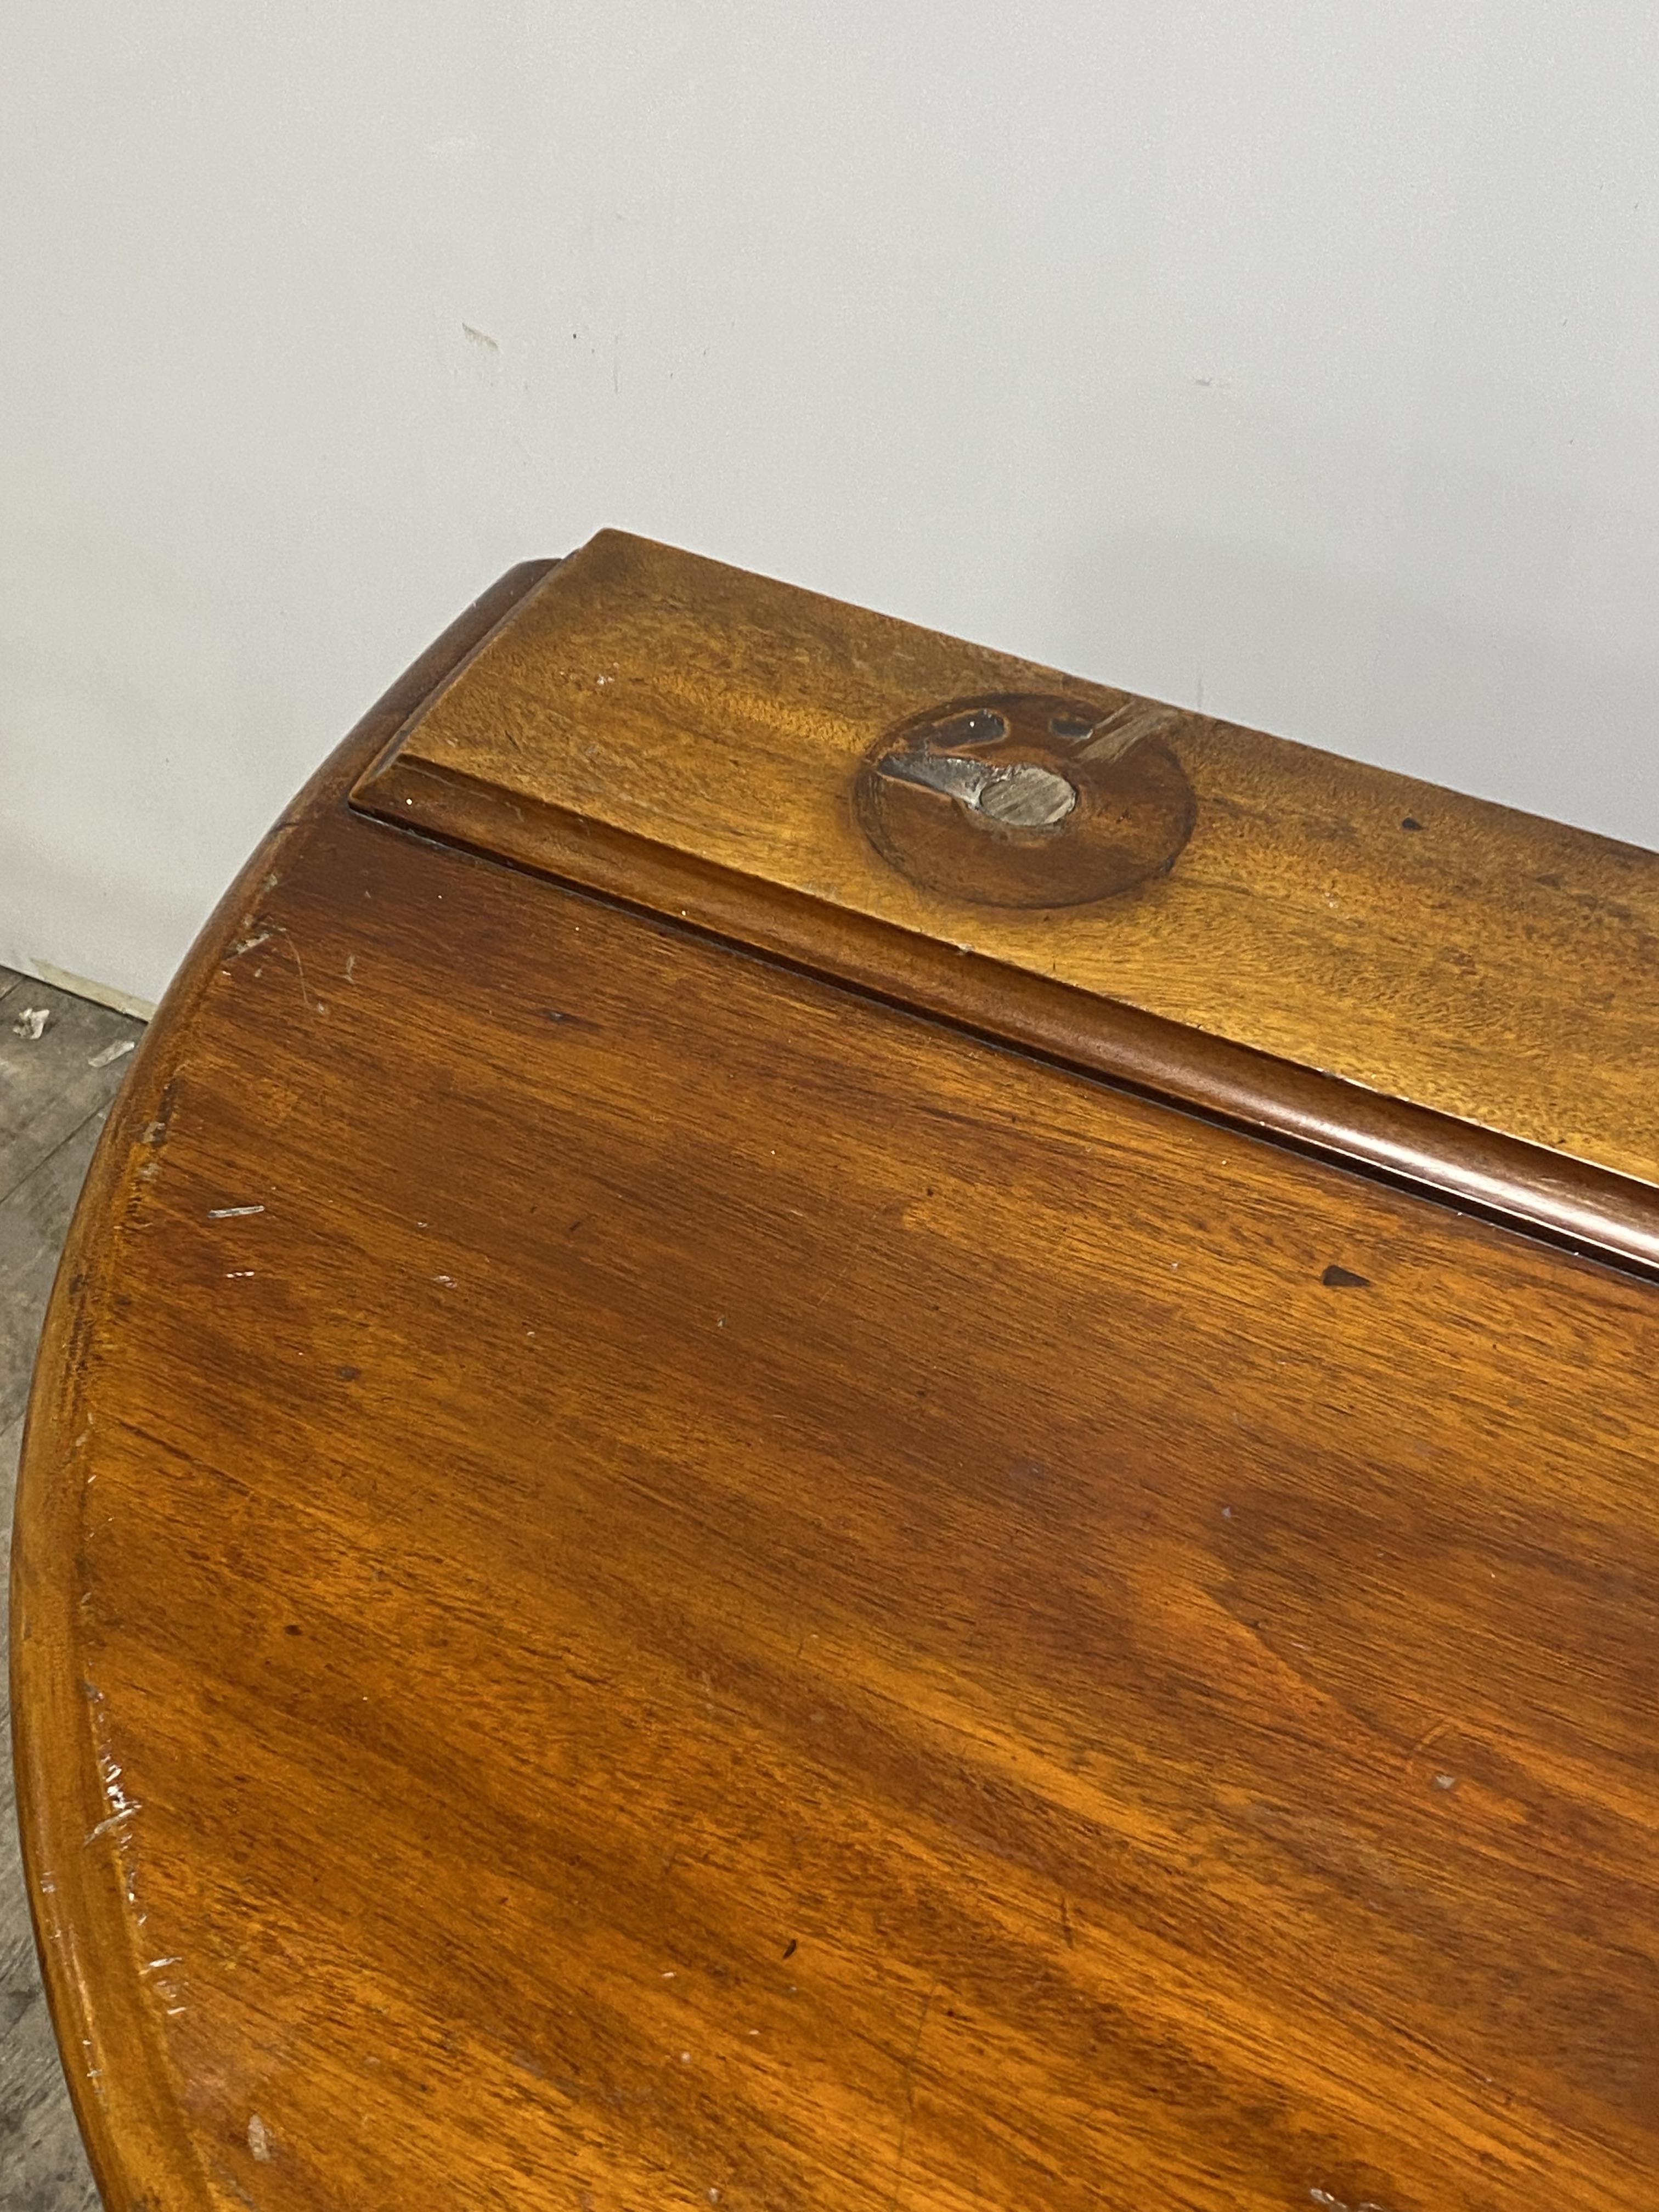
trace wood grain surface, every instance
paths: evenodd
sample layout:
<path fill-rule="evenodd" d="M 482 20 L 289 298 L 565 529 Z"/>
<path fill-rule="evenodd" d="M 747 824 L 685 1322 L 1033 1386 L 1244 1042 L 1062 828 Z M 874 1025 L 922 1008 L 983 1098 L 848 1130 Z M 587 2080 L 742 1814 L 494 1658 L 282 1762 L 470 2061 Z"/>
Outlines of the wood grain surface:
<path fill-rule="evenodd" d="M 52 1317 L 19 1505 L 15 1655 L 26 1834 L 55 2011 L 100 2182 L 113 2209 L 462 2207 L 908 2212 L 1650 2212 L 1659 2206 L 1659 1493 L 1654 1480 L 1655 1286 L 608 902 L 362 818 L 343 803 L 391 708 L 254 865 L 153 1027 L 103 1146 Z"/>
<path fill-rule="evenodd" d="M 1639 1179 L 1659 1180 L 1659 856 L 1212 719 L 1184 713 L 615 532 L 604 532 L 550 575 L 462 678 L 441 695 L 361 793 L 365 804 L 526 856 L 544 831 L 538 805 L 1034 975 L 1190 1030 Z M 854 790 L 870 750 L 913 718 L 993 694 L 1057 692 L 1179 761 L 1196 799 L 1196 826 L 1167 872 L 1097 902 L 1032 913 L 927 888 L 883 859 L 860 826 Z"/>

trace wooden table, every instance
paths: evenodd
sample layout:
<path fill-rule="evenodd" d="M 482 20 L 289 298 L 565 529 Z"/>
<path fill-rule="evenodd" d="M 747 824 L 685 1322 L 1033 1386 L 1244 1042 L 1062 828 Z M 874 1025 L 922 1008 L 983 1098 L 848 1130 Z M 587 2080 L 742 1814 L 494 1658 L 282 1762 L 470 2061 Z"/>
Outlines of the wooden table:
<path fill-rule="evenodd" d="M 51 1310 L 19 1490 L 13 1656 L 25 1849 L 53 2013 L 91 2158 L 110 2207 L 778 2212 L 1639 2212 L 1659 2206 L 1658 859 L 606 533 L 564 563 L 516 570 L 466 615 L 353 734 L 248 864 L 154 1022 L 94 1166 Z"/>

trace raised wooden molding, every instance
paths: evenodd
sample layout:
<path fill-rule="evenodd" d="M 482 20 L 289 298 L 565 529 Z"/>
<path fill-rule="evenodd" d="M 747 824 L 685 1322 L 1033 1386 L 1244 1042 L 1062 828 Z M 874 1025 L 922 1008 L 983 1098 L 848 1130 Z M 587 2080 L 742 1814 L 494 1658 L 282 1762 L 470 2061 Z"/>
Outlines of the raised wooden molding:
<path fill-rule="evenodd" d="M 1076 1066 L 1645 1268 L 1659 1264 L 1659 856 L 1073 678 L 610 531 L 556 568 L 398 736 L 353 793 L 363 811 L 657 911 Z M 1151 862 L 1124 887 L 1042 908 L 947 890 L 949 854 L 920 882 L 872 830 L 871 763 L 968 702 L 1035 697 L 1055 710 L 1074 702 L 1091 751 L 1168 757 L 1192 797 L 1189 823 L 1166 811 L 1151 823 Z M 933 802 L 946 842 L 961 817 L 947 797 Z M 957 838 L 975 863 L 996 832 Z M 1050 859 L 1030 834 L 1024 845 L 1039 871 Z"/>

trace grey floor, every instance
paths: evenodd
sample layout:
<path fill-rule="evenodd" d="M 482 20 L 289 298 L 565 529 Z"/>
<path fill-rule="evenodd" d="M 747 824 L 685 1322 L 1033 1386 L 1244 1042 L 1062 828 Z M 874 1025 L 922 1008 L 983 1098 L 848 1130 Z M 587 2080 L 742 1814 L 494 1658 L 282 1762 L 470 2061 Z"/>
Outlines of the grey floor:
<path fill-rule="evenodd" d="M 98 1134 L 143 1029 L 141 1022 L 0 969 L 0 1568 L 9 1548 L 13 1490 L 33 1352 L 58 1254 Z M 88 2212 L 99 2203 L 71 2112 L 41 1991 L 18 1853 L 8 1717 L 0 1735 L 0 2205 L 8 2212 Z M 5 1620 L 5 1582 L 0 1574 L 0 1628 Z M 0 1668 L 0 1708 L 6 1702 L 3 1668 Z"/>

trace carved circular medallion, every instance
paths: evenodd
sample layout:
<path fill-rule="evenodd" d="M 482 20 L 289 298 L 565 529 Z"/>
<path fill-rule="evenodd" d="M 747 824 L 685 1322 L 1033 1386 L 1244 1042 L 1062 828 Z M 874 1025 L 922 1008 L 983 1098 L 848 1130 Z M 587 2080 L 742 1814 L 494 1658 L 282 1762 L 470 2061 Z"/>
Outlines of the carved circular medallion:
<path fill-rule="evenodd" d="M 1194 800 L 1186 775 L 1164 735 L 1176 720 L 1173 711 L 1136 698 L 1109 711 L 1059 695 L 1003 695 L 953 703 L 906 721 L 872 748 L 859 772 L 856 795 L 860 819 L 875 847 L 891 865 L 922 887 L 979 902 L 1026 908 L 1066 907 L 1109 897 L 1170 868 L 1192 833 Z"/>

